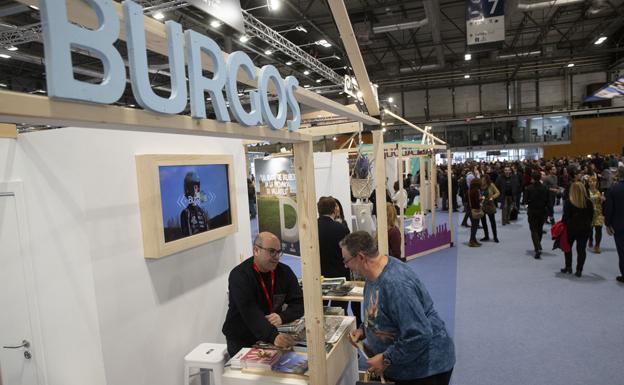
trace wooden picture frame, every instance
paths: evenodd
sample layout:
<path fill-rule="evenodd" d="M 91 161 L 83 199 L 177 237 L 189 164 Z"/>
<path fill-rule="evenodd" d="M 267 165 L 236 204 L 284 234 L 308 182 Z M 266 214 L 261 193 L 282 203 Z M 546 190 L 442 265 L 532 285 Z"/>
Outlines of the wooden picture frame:
<path fill-rule="evenodd" d="M 147 154 L 135 156 L 144 249 L 144 258 L 149 259 L 156 259 L 177 253 L 235 233 L 238 229 L 233 164 L 233 157 L 229 155 L 186 155 Z"/>

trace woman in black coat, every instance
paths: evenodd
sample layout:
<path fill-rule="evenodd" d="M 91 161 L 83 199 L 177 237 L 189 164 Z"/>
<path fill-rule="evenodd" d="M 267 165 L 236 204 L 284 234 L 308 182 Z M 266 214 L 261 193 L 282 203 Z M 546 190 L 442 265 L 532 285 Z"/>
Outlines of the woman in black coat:
<path fill-rule="evenodd" d="M 591 227 L 593 215 L 593 205 L 582 182 L 573 182 L 570 187 L 568 200 L 564 204 L 564 209 L 562 219 L 566 226 L 569 243 L 571 248 L 574 242 L 576 242 L 577 258 L 576 276 L 581 277 L 586 257 L 586 248 L 588 239 L 591 233 Z M 572 273 L 572 250 L 565 253 L 565 267 L 560 271 L 563 273 Z"/>

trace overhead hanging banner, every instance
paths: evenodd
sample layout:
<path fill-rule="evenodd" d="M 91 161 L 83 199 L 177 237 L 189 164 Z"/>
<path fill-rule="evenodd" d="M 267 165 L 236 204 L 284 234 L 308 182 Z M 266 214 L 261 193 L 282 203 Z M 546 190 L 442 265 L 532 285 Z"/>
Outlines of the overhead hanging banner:
<path fill-rule="evenodd" d="M 608 99 L 612 99 L 616 97 L 624 97 L 624 76 L 620 76 L 618 79 L 613 82 L 609 83 L 601 88 L 592 95 L 588 97 L 583 101 L 587 102 L 598 101 Z"/>
<path fill-rule="evenodd" d="M 466 33 L 468 45 L 475 45 L 503 41 L 505 40 L 504 0 L 466 0 Z"/>
<path fill-rule="evenodd" d="M 256 176 L 257 207 L 258 227 L 259 232 L 268 231 L 279 237 L 281 241 L 281 247 L 284 253 L 300 256 L 300 250 L 297 220 L 296 187 L 293 157 L 277 157 L 270 159 L 258 158 L 254 160 Z"/>

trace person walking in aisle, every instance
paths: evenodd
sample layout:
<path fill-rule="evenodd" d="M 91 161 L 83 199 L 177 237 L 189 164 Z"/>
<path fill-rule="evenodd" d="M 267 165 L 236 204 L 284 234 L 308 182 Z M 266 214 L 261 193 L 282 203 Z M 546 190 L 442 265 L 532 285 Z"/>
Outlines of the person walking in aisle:
<path fill-rule="evenodd" d="M 582 182 L 578 182 L 571 183 L 568 200 L 564 204 L 564 209 L 562 219 L 566 226 L 569 243 L 571 247 L 576 241 L 577 257 L 576 276 L 581 277 L 586 257 L 586 249 L 587 243 L 591 230 L 591 224 L 594 210 L 592 202 L 588 198 L 586 189 Z M 572 249 L 565 253 L 565 267 L 560 271 L 564 273 L 572 273 Z"/>
<path fill-rule="evenodd" d="M 463 182 L 465 189 L 463 194 L 466 198 L 463 203 L 464 211 L 464 216 L 461 225 L 465 227 L 469 227 L 467 222 L 470 215 L 469 191 L 472 181 L 475 177 L 473 173 L 468 169 L 466 169 L 466 173 L 464 179 L 465 183 Z"/>
<path fill-rule="evenodd" d="M 481 179 L 481 186 L 483 193 L 483 202 L 482 207 L 484 215 L 481 219 L 482 226 L 484 230 L 484 237 L 480 241 L 490 241 L 487 224 L 487 219 L 489 219 L 494 242 L 499 243 L 495 218 L 496 208 L 496 201 L 500 195 L 500 193 L 496 186 L 492 183 L 489 174 L 484 174 Z"/>
<path fill-rule="evenodd" d="M 406 261 L 401 255 L 401 244 L 402 238 L 400 230 L 398 226 L 399 222 L 395 208 L 392 204 L 388 203 L 386 204 L 387 214 L 388 242 L 389 255 L 398 259 L 404 262 Z"/>
<path fill-rule="evenodd" d="M 497 177 L 496 186 L 501 194 L 502 212 L 502 225 L 510 224 L 510 213 L 511 209 L 514 204 L 515 196 L 517 195 L 519 187 L 517 178 L 513 176 L 510 167 L 506 166 L 504 169 L 504 175 Z"/>
<path fill-rule="evenodd" d="M 620 275 L 616 279 L 620 282 L 624 283 L 624 166 L 619 166 L 616 178 L 617 182 L 613 184 L 606 194 L 606 198 L 604 210 L 605 222 L 608 234 L 614 236 L 619 262 Z"/>
<path fill-rule="evenodd" d="M 525 189 L 527 207 L 528 221 L 532 240 L 534 248 L 534 259 L 540 259 L 542 248 L 541 243 L 543 232 L 543 227 L 548 209 L 548 191 L 541 181 L 541 173 L 536 171 L 532 175 L 532 183 Z"/>
<path fill-rule="evenodd" d="M 476 236 L 479 221 L 483 216 L 483 212 L 481 206 L 482 197 L 480 193 L 480 188 L 481 184 L 479 179 L 473 178 L 471 182 L 470 187 L 468 191 L 468 201 L 469 205 L 468 212 L 470 217 L 471 223 L 470 237 L 469 244 L 470 247 L 478 247 L 482 245 L 477 241 Z"/>
<path fill-rule="evenodd" d="M 542 179 L 543 184 L 548 191 L 548 205 L 547 209 L 548 221 L 552 226 L 555 222 L 554 217 L 554 206 L 556 198 L 557 193 L 559 190 L 557 183 L 556 168 L 553 166 L 547 166 L 546 175 Z"/>
<path fill-rule="evenodd" d="M 601 253 L 600 245 L 602 238 L 602 230 L 604 223 L 602 204 L 605 199 L 604 194 L 598 190 L 598 181 L 596 176 L 592 176 L 588 178 L 589 193 L 589 197 L 592 202 L 594 211 L 592 222 L 592 230 L 590 231 L 590 235 L 588 245 L 589 249 L 593 247 L 593 252 L 598 254 Z"/>

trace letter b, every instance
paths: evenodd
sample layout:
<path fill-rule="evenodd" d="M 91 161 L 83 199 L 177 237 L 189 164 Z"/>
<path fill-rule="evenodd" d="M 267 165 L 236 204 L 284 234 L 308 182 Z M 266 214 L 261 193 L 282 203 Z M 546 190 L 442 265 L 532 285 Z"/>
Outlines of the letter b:
<path fill-rule="evenodd" d="M 120 22 L 110 0 L 85 0 L 94 10 L 98 19 L 99 27 L 93 31 L 73 24 L 68 21 L 65 1 L 51 0 L 40 0 L 44 39 L 45 61 L 47 78 L 48 96 L 54 97 L 108 104 L 115 102 L 120 98 L 124 91 L 126 82 L 125 67 L 121 56 L 112 44 L 118 39 Z M 79 48 L 87 51 L 102 62 L 104 70 L 103 80 L 101 84 L 94 84 L 74 79 L 71 52 L 72 47 Z"/>

